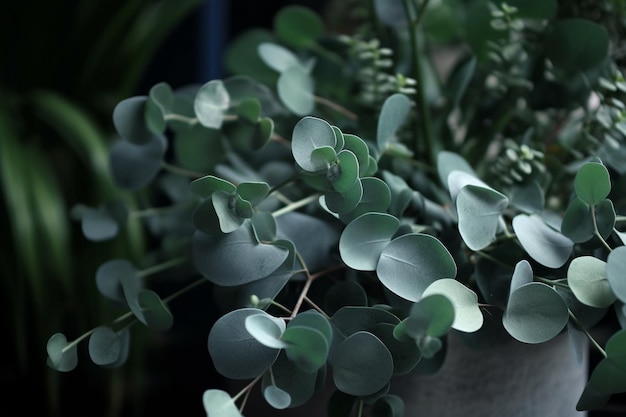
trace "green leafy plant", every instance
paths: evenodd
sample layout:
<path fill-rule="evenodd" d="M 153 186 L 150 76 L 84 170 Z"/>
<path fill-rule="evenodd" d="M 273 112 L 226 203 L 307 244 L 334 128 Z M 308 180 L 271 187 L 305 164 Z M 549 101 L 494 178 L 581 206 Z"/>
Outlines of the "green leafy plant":
<path fill-rule="evenodd" d="M 573 6 L 561 6 L 555 1 L 372 1 L 356 31 L 339 34 L 326 30 L 323 18 L 301 6 L 287 6 L 276 15 L 273 30 L 252 29 L 234 40 L 224 60 L 232 76 L 176 91 L 161 82 L 144 95 L 125 99 L 116 106 L 112 117 L 120 137 L 110 151 L 112 175 L 121 188 L 146 194 L 162 205 L 134 211 L 114 201 L 75 210 L 90 240 L 111 239 L 132 216 L 141 216 L 160 245 L 157 264 L 138 266 L 125 259 L 113 259 L 99 267 L 95 278 L 102 295 L 129 308 L 128 313 L 71 341 L 62 332 L 51 336 L 47 346 L 49 366 L 67 372 L 77 367 L 77 343 L 88 339 L 90 358 L 97 364 L 112 368 L 125 363 L 131 326 L 140 323 L 162 332 L 174 322 L 167 303 L 199 285 L 211 283 L 222 313 L 208 334 L 208 351 L 217 370 L 227 378 L 252 381 L 234 397 L 219 389 L 207 389 L 202 400 L 209 417 L 240 416 L 250 390 L 260 387 L 267 402 L 277 410 L 304 405 L 329 378 L 337 391 L 329 406 L 339 416 L 371 406 L 373 415 L 401 415 L 401 399 L 387 393 L 395 377 L 442 361 L 447 334 L 454 331 L 475 345 L 495 345 L 511 338 L 529 344 L 545 343 L 565 332 L 570 333 L 574 352 L 580 355 L 587 339 L 603 358 L 593 370 L 577 407 L 583 411 L 602 407 L 613 394 L 626 391 L 625 273 L 624 190 L 625 160 L 624 79 L 613 53 L 615 40 L 605 28 Z M 180 291 L 163 298 L 151 289 L 150 276 L 171 268 L 189 278 Z M 601 325 L 611 329 L 611 337 L 602 341 L 591 331 Z M 441 66 L 444 46 L 454 52 L 453 66 Z M 603 8 L 617 8 L 617 3 L 601 2 Z"/>
<path fill-rule="evenodd" d="M 157 49 L 176 24 L 197 5 L 198 1 L 145 0 L 129 2 L 116 1 L 87 3 L 70 0 L 43 4 L 28 2 L 4 4 L 2 15 L 7 17 L 0 30 L 0 58 L 4 64 L 0 72 L 0 137 L 0 227 L 3 233 L 2 256 L 0 267 L 4 329 L 9 333 L 8 354 L 14 359 L 4 368 L 3 381 L 7 398 L 19 394 L 25 388 L 36 400 L 23 405 L 14 402 L 2 407 L 4 413 L 37 413 L 44 411 L 50 416 L 67 415 L 76 399 L 68 394 L 72 386 L 71 380 L 51 370 L 37 358 L 52 331 L 69 325 L 79 333 L 114 313 L 110 305 L 93 290 L 93 282 L 84 279 L 104 260 L 118 256 L 141 257 L 146 246 L 141 221 L 130 219 L 115 241 L 85 246 L 81 230 L 68 216 L 69 207 L 79 202 L 93 204 L 118 198 L 130 207 L 135 204 L 137 197 L 113 184 L 108 165 L 108 148 L 115 133 L 110 122 L 110 111 L 116 102 L 133 93 Z M 104 401 L 104 406 L 91 405 L 116 415 L 121 403 L 114 394 L 140 366 L 133 365 L 107 374 L 84 367 L 75 378 L 93 377 L 104 390 L 90 398 Z M 136 338 L 133 351 L 141 347 L 141 338 Z"/>

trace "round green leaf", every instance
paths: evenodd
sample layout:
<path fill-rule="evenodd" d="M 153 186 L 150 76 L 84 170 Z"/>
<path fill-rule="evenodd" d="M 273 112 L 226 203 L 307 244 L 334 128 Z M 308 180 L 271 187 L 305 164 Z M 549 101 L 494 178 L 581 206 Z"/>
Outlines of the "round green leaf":
<path fill-rule="evenodd" d="M 111 171 L 116 184 L 121 188 L 129 190 L 138 190 L 150 184 L 160 171 L 162 166 L 163 159 L 167 148 L 167 140 L 162 136 L 153 136 L 150 141 L 140 144 L 136 144 L 123 140 L 117 142 L 112 146 L 110 154 Z"/>
<path fill-rule="evenodd" d="M 511 278 L 510 283 L 509 295 L 515 291 L 522 286 L 527 284 L 533 282 L 534 276 L 530 263 L 526 260 L 521 260 L 516 264 Z"/>
<path fill-rule="evenodd" d="M 339 281 L 331 286 L 324 294 L 323 310 L 332 315 L 341 308 L 345 306 L 367 306 L 367 295 L 364 288 L 360 284 L 355 281 Z"/>
<path fill-rule="evenodd" d="M 592 206 L 598 204 L 607 197 L 611 189 L 611 183 L 608 171 L 603 164 L 594 162 L 587 162 L 580 168 L 575 177 L 574 184 L 577 196 L 584 202 Z"/>
<path fill-rule="evenodd" d="M 541 212 L 544 208 L 545 204 L 545 196 L 540 184 L 536 181 L 532 181 L 521 185 L 517 185 L 513 187 L 511 194 L 511 205 L 516 207 L 528 214 Z"/>
<path fill-rule="evenodd" d="M 225 52 L 224 61 L 229 73 L 238 75 L 239 79 L 245 76 L 251 77 L 260 83 L 264 83 L 268 85 L 274 85 L 277 79 L 277 75 L 275 71 L 267 66 L 258 54 L 258 46 L 265 42 L 275 42 L 276 40 L 273 33 L 263 28 L 252 28 L 245 31 L 233 39 L 228 46 Z M 249 97 L 248 91 L 245 96 Z"/>
<path fill-rule="evenodd" d="M 300 116 L 304 116 L 311 113 L 314 109 L 315 105 L 314 94 L 314 80 L 308 72 L 300 66 L 291 66 L 280 74 L 277 84 L 277 89 L 278 95 L 287 108 L 295 114 Z"/>
<path fill-rule="evenodd" d="M 292 67 L 303 67 L 297 56 L 290 50 L 284 47 L 274 43 L 265 42 L 260 44 L 258 47 L 258 54 L 266 65 L 278 72 L 281 73 Z"/>
<path fill-rule="evenodd" d="M 382 172 L 383 179 L 390 189 L 391 195 L 391 199 L 389 209 L 390 213 L 396 216 L 401 217 L 406 209 L 408 208 L 414 196 L 415 192 L 411 189 L 403 178 L 386 170 Z"/>
<path fill-rule="evenodd" d="M 246 317 L 245 322 L 245 328 L 255 339 L 265 346 L 272 348 L 279 349 L 286 347 L 288 345 L 280 339 L 286 327 L 284 321 L 278 318 L 275 318 L 264 312 L 259 312 L 261 313 Z"/>
<path fill-rule="evenodd" d="M 298 367 L 304 371 L 309 372 L 316 371 L 325 364 L 328 356 L 330 344 L 326 336 L 321 332 L 314 328 L 301 326 L 289 326 L 283 334 L 282 340 L 287 343 L 285 350 L 289 359 L 295 362 Z"/>
<path fill-rule="evenodd" d="M 148 326 L 157 330 L 162 331 L 170 329 L 173 324 L 173 317 L 168 307 L 153 290 L 142 290 L 137 295 L 137 299 L 138 305 L 142 312 L 140 320 Z"/>
<path fill-rule="evenodd" d="M 414 368 L 421 358 L 420 352 L 416 344 L 413 340 L 407 340 L 401 341 L 394 337 L 394 330 L 396 326 L 389 323 L 381 323 L 374 328 L 371 332 L 383 342 L 390 352 L 392 356 L 394 368 L 394 375 L 402 375 L 408 373 Z"/>
<path fill-rule="evenodd" d="M 425 335 L 436 337 L 444 336 L 451 328 L 455 320 L 455 311 L 453 303 L 447 296 L 440 294 L 431 294 L 424 297 L 414 304 L 409 311 L 409 317 L 402 322 L 402 326 L 396 326 L 395 334 L 398 336 L 406 335 L 413 339 L 417 339 Z"/>
<path fill-rule="evenodd" d="M 392 292 L 405 299 L 412 301 L 418 301 L 426 287 L 438 279 L 455 277 L 457 270 L 454 260 L 443 244 L 433 236 L 425 234 L 414 233 L 401 236 L 393 240 L 384 248 L 379 260 L 376 271 L 381 283 Z"/>
<path fill-rule="evenodd" d="M 79 217 L 81 221 L 81 228 L 83 233 L 86 238 L 92 241 L 103 241 L 111 239 L 116 236 L 122 228 L 126 225 L 128 216 L 128 210 L 125 204 L 117 199 L 108 203 L 102 205 L 96 209 L 84 206 L 78 206 L 74 208 L 73 214 Z"/>
<path fill-rule="evenodd" d="M 616 215 L 612 200 L 606 199 L 598 203 L 595 208 L 596 223 L 598 230 L 600 234 L 604 239 L 608 239 L 613 232 L 616 220 Z"/>
<path fill-rule="evenodd" d="M 236 406 L 234 401 L 227 392 L 216 389 L 205 390 L 202 397 L 203 405 L 208 417 L 243 417 Z"/>
<path fill-rule="evenodd" d="M 572 260 L 568 268 L 567 275 L 568 284 L 577 299 L 584 304 L 592 307 L 601 308 L 609 307 L 616 299 L 614 294 L 611 289 L 608 279 L 607 272 L 607 263 L 597 258 L 590 256 L 581 256 Z"/>
<path fill-rule="evenodd" d="M 598 394 L 612 394 L 624 392 L 626 389 L 626 353 L 626 330 L 621 329 L 610 337 L 605 347 L 606 357 L 597 364 L 592 372 L 589 384 Z"/>
<path fill-rule="evenodd" d="M 555 66 L 571 73 L 582 72 L 592 69 L 602 63 L 608 55 L 609 47 L 609 37 L 607 31 L 599 24 L 583 18 L 563 18 L 555 22 L 545 41 L 545 48 L 548 57 Z"/>
<path fill-rule="evenodd" d="M 370 212 L 386 212 L 391 202 L 391 191 L 385 182 L 376 177 L 364 177 L 359 180 L 363 189 L 361 198 L 356 208 L 347 213 L 340 213 L 340 219 L 346 223 L 351 221 L 361 215 Z"/>
<path fill-rule="evenodd" d="M 237 187 L 237 193 L 245 200 L 250 202 L 254 206 L 259 205 L 265 198 L 268 194 L 270 187 L 266 182 L 241 182 Z"/>
<path fill-rule="evenodd" d="M 103 327 L 95 328 L 89 339 L 89 343 L 88 348 L 90 357 L 95 364 L 101 366 L 111 366 L 119 363 L 121 358 L 125 358 L 128 352 L 130 340 L 128 332 L 123 332 L 119 335 L 109 327 Z"/>
<path fill-rule="evenodd" d="M 328 123 L 321 119 L 309 116 L 307 116 L 298 121 L 294 127 L 292 135 L 292 154 L 297 164 L 305 171 L 314 172 L 322 170 L 326 170 L 327 166 L 325 164 L 321 165 L 317 165 L 312 161 L 311 156 L 314 150 L 319 148 L 326 147 L 335 148 L 336 140 L 333 128 Z"/>
<path fill-rule="evenodd" d="M 561 227 L 561 232 L 575 243 L 581 243 L 586 242 L 594 236 L 594 228 L 591 207 L 578 197 L 575 197 L 569 204 L 564 215 Z"/>
<path fill-rule="evenodd" d="M 310 158 L 311 163 L 315 166 L 322 167 L 323 170 L 327 170 L 327 177 L 330 181 L 333 173 L 330 169 L 332 164 L 336 162 L 337 158 L 337 154 L 334 148 L 330 146 L 323 146 L 312 150 Z M 333 167 L 337 169 L 337 166 Z"/>
<path fill-rule="evenodd" d="M 194 102 L 194 109 L 196 116 L 201 124 L 206 127 L 216 129 L 221 129 L 225 111 L 229 108 L 230 102 L 229 94 L 221 80 L 212 80 L 203 85 L 197 92 Z"/>
<path fill-rule="evenodd" d="M 220 222 L 212 199 L 206 199 L 196 206 L 193 211 L 192 216 L 193 225 L 199 230 L 208 234 L 220 233 L 221 229 Z"/>
<path fill-rule="evenodd" d="M 396 325 L 401 321 L 393 314 L 380 308 L 366 307 L 356 307 L 348 306 L 340 309 L 332 316 L 331 321 L 334 327 L 338 332 L 340 336 L 347 337 L 359 331 L 367 331 L 371 332 L 379 323 L 388 323 Z"/>
<path fill-rule="evenodd" d="M 276 220 L 272 214 L 268 212 L 262 211 L 256 211 L 251 219 L 251 223 L 257 242 L 270 242 L 275 240 L 276 236 L 277 229 Z"/>
<path fill-rule="evenodd" d="M 297 5 L 291 5 L 283 8 L 277 13 L 274 19 L 274 28 L 276 33 L 281 40 L 295 47 L 305 47 L 312 44 L 323 34 L 324 26 L 322 19 L 312 10 L 306 7 Z"/>
<path fill-rule="evenodd" d="M 233 379 L 252 379 L 266 371 L 276 359 L 280 351 L 276 349 L 265 346 L 256 340 L 245 328 L 246 317 L 259 314 L 262 310 L 254 308 L 243 308 L 227 313 L 216 321 L 209 333 L 208 342 L 209 352 L 217 371 L 225 377 Z"/>
<path fill-rule="evenodd" d="M 163 82 L 153 86 L 150 91 L 145 107 L 145 118 L 147 127 L 155 134 L 160 134 L 164 133 L 166 126 L 166 117 L 171 111 L 173 104 L 173 93 L 169 84 Z"/>
<path fill-rule="evenodd" d="M 345 339 L 338 347 L 333 357 L 333 377 L 336 387 L 343 392 L 351 395 L 362 396 L 373 394 L 383 388 L 390 380 L 393 373 L 393 359 L 389 351 L 380 339 L 368 332 L 362 331 L 354 334 Z"/>
<path fill-rule="evenodd" d="M 521 286 L 510 295 L 508 304 L 502 319 L 502 323 L 509 334 L 521 342 L 535 344 L 545 342 L 553 338 L 563 330 L 569 319 L 569 315 L 567 305 L 555 290 L 546 284 L 535 282 Z"/>
<path fill-rule="evenodd" d="M 383 152 L 391 141 L 395 140 L 397 131 L 404 123 L 408 115 L 411 108 L 411 100 L 404 94 L 397 93 L 388 97 L 383 104 L 380 113 L 377 128 L 376 142 L 379 151 Z"/>
<path fill-rule="evenodd" d="M 209 198 L 215 191 L 222 191 L 228 193 L 235 193 L 237 189 L 235 185 L 228 181 L 212 175 L 208 175 L 194 180 L 190 183 L 190 187 L 193 192 L 199 196 L 205 198 Z"/>
<path fill-rule="evenodd" d="M 76 368 L 78 362 L 77 353 L 77 343 L 68 349 L 64 349 L 68 346 L 68 343 L 65 335 L 61 333 L 56 333 L 49 338 L 46 346 L 47 354 L 48 354 L 47 365 L 53 369 L 62 372 L 68 372 Z"/>
<path fill-rule="evenodd" d="M 455 279 L 445 278 L 436 281 L 429 285 L 424 291 L 422 295 L 424 298 L 430 295 L 439 294 L 445 296 L 451 301 L 454 308 L 454 321 L 451 326 L 457 330 L 469 333 L 479 330 L 482 326 L 484 319 L 481 311 L 478 305 L 478 297 L 476 293 Z"/>
<path fill-rule="evenodd" d="M 404 402 L 402 398 L 396 395 L 386 395 L 377 400 L 374 404 L 372 410 L 372 417 L 402 417 L 405 415 L 405 411 Z"/>
<path fill-rule="evenodd" d="M 506 196 L 492 189 L 471 185 L 467 185 L 461 189 L 456 198 L 456 205 L 458 217 L 458 223 L 459 231 L 464 241 L 470 249 L 477 251 L 483 249 L 493 242 L 499 227 L 500 218 L 509 201 Z"/>
<path fill-rule="evenodd" d="M 291 397 L 289 393 L 273 385 L 269 385 L 263 389 L 263 395 L 265 399 L 270 405 L 276 409 L 284 409 L 289 407 L 291 403 Z"/>
<path fill-rule="evenodd" d="M 212 171 L 216 164 L 222 161 L 226 153 L 222 139 L 222 132 L 218 130 L 206 128 L 200 124 L 188 125 L 176 131 L 175 138 L 173 142 L 175 158 L 178 165 L 192 171 L 201 172 L 205 172 Z"/>
<path fill-rule="evenodd" d="M 366 213 L 356 218 L 346 226 L 341 235 L 339 242 L 339 249 L 342 260 L 349 267 L 357 270 L 366 271 L 372 271 L 376 270 L 379 258 L 382 252 L 392 239 L 400 226 L 399 220 L 395 217 L 385 213 Z"/>
<path fill-rule="evenodd" d="M 437 168 L 438 176 L 442 184 L 446 187 L 448 187 L 448 177 L 451 172 L 455 171 L 459 171 L 476 178 L 476 174 L 474 170 L 464 157 L 454 152 L 448 151 L 440 151 L 437 155 Z"/>
<path fill-rule="evenodd" d="M 329 344 L 332 340 L 333 330 L 327 318 L 323 316 L 315 310 L 307 310 L 296 315 L 289 323 L 289 327 L 308 327 L 319 331 L 326 339 Z"/>
<path fill-rule="evenodd" d="M 343 134 L 344 143 L 343 148 L 352 152 L 357 157 L 359 168 L 359 175 L 364 176 L 363 174 L 369 169 L 370 159 L 369 148 L 367 144 L 364 140 L 357 136 L 352 134 Z"/>
<path fill-rule="evenodd" d="M 320 197 L 320 204 L 326 207 L 331 212 L 339 215 L 349 213 L 357 208 L 363 196 L 363 185 L 362 181 L 357 179 L 349 190 L 343 193 L 333 191 L 329 191 Z"/>
<path fill-rule="evenodd" d="M 217 190 L 213 195 L 211 200 L 219 221 L 220 229 L 222 233 L 230 233 L 240 228 L 245 219 L 234 211 L 233 203 L 237 197 Z M 196 225 L 200 230 L 209 231 L 204 227 L 200 227 L 202 223 L 197 223 Z M 196 209 L 196 214 L 200 214 L 200 211 Z"/>
<path fill-rule="evenodd" d="M 606 272 L 609 284 L 611 289 L 617 298 L 619 298 L 622 302 L 626 302 L 626 246 L 621 246 L 616 248 L 608 255 L 606 267 Z"/>
<path fill-rule="evenodd" d="M 328 175 L 335 191 L 341 193 L 349 191 L 353 187 L 359 176 L 359 166 L 357 158 L 351 151 L 343 150 L 337 154 L 337 164 L 330 167 Z"/>
<path fill-rule="evenodd" d="M 123 259 L 114 259 L 106 262 L 99 266 L 96 272 L 96 285 L 100 293 L 107 298 L 119 302 L 125 301 L 122 283 L 125 280 L 138 281 L 137 270 L 135 266 L 130 261 Z"/>
<path fill-rule="evenodd" d="M 233 232 L 226 235 L 215 234 L 211 235 L 198 231 L 193 235 L 193 254 L 194 262 L 199 272 L 209 280 L 219 285 L 228 286 L 240 285 L 266 277 L 278 269 L 287 258 L 290 252 L 286 249 L 275 245 L 258 243 L 248 225 L 244 225 Z"/>
<path fill-rule="evenodd" d="M 558 268 L 564 265 L 569 258 L 573 247 L 573 242 L 568 238 L 551 228 L 537 215 L 531 215 L 519 214 L 513 218 L 512 225 L 515 233 L 525 251 L 536 261 L 545 266 L 551 268 Z"/>
<path fill-rule="evenodd" d="M 118 103 L 115 107 L 113 113 L 113 123 L 117 132 L 121 138 L 134 144 L 140 145 L 150 143 L 155 135 L 147 126 L 145 118 L 145 111 L 147 100 L 147 96 L 138 96 L 125 99 Z"/>

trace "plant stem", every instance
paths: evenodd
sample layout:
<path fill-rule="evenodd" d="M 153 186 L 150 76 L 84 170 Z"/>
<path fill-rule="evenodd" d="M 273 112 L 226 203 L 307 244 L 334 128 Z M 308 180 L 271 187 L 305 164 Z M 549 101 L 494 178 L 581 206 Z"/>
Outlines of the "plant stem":
<path fill-rule="evenodd" d="M 306 296 L 305 295 L 304 299 L 308 304 L 326 318 L 330 320 L 330 316 L 323 311 L 319 306 Z"/>
<path fill-rule="evenodd" d="M 286 179 L 280 183 L 274 186 L 268 191 L 268 195 L 270 195 L 278 190 L 283 187 L 293 182 L 298 178 L 299 174 L 300 173 L 297 173 L 292 176 L 291 177 Z"/>
<path fill-rule="evenodd" d="M 209 282 L 206 278 L 202 277 L 183 288 L 172 294 L 163 300 L 164 303 L 167 304 L 185 293 L 190 291 L 194 288 L 202 284 Z"/>
<path fill-rule="evenodd" d="M 180 265 L 185 263 L 189 261 L 189 257 L 185 256 L 184 257 L 174 258 L 160 264 L 155 265 L 137 272 L 137 276 L 141 277 L 145 277 Z"/>
<path fill-rule="evenodd" d="M 568 309 L 569 316 L 576 325 L 586 336 L 592 344 L 603 356 L 604 358 L 608 357 L 606 352 L 591 335 L 581 324 L 572 311 Z"/>
<path fill-rule="evenodd" d="M 262 374 L 258 376 L 252 381 L 247 385 L 238 393 L 233 397 L 233 402 L 237 401 L 243 394 L 251 391 L 251 390 L 256 384 L 263 376 L 263 374 Z M 244 404 L 242 404 L 242 409 L 241 407 L 240 412 L 243 411 L 243 406 L 245 405 L 245 401 L 244 399 Z"/>
<path fill-rule="evenodd" d="M 301 308 L 313 281 L 314 280 L 308 272 L 307 273 L 307 278 L 301 293 L 295 305 L 289 318 L 290 319 L 292 319 L 297 316 L 298 313 Z"/>
<path fill-rule="evenodd" d="M 354 113 L 342 106 L 328 99 L 314 95 L 314 99 L 316 102 L 326 106 L 342 114 L 351 120 L 355 121 L 358 120 L 358 116 Z"/>
<path fill-rule="evenodd" d="M 594 231 L 594 233 L 605 247 L 606 248 L 611 252 L 613 250 L 610 246 L 605 240 L 600 233 L 597 225 L 597 221 L 595 211 L 595 206 L 591 206 L 591 211 L 593 223 Z"/>
<path fill-rule="evenodd" d="M 431 123 L 431 117 L 429 105 L 427 101 L 424 75 L 422 70 L 421 53 L 417 37 L 417 33 L 419 28 L 418 24 L 429 1 L 425 0 L 420 8 L 420 15 L 413 17 L 412 8 L 413 4 L 411 0 L 403 0 L 403 3 L 408 24 L 411 49 L 413 53 L 413 65 L 417 83 L 418 105 L 420 116 L 420 125 L 422 128 L 422 132 L 426 147 L 426 154 L 430 165 L 434 166 L 436 159 L 433 134 Z M 419 135 L 416 134 L 414 148 L 416 154 L 420 146 Z"/>
<path fill-rule="evenodd" d="M 194 179 L 199 178 L 206 176 L 206 174 L 204 173 L 189 170 L 164 162 L 163 161 L 162 167 L 166 170 L 175 174 Z"/>
<path fill-rule="evenodd" d="M 199 119 L 178 114 L 170 113 L 165 116 L 165 120 L 168 121 L 178 121 L 192 125 L 199 123 Z"/>
<path fill-rule="evenodd" d="M 319 198 L 319 194 L 314 194 L 312 195 L 292 203 L 275 211 L 272 213 L 274 217 L 278 217 L 282 215 L 295 210 L 299 208 L 307 205 Z"/>

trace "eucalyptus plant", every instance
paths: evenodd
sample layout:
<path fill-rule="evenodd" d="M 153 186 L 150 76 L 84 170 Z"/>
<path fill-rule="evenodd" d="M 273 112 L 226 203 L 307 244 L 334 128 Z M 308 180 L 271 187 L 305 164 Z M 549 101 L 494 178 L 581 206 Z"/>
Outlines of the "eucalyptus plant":
<path fill-rule="evenodd" d="M 112 111 L 119 139 L 110 150 L 111 171 L 119 187 L 142 194 L 146 208 L 132 211 L 119 201 L 105 201 L 99 207 L 79 206 L 72 212 L 90 241 L 112 240 L 132 217 L 142 217 L 158 245 L 144 266 L 113 258 L 96 271 L 96 284 L 102 295 L 128 309 L 127 313 L 73 340 L 58 332 L 47 342 L 48 365 L 62 372 L 77 367 L 77 345 L 85 339 L 92 362 L 107 368 L 125 363 L 133 324 L 141 324 L 165 332 L 174 322 L 167 303 L 200 285 L 211 284 L 222 312 L 208 335 L 208 351 L 218 372 L 230 379 L 251 381 L 235 396 L 220 389 L 208 389 L 201 400 L 210 417 L 241 416 L 249 391 L 260 388 L 266 401 L 277 410 L 301 406 L 330 381 L 336 389 L 328 407 L 336 416 L 371 407 L 372 415 L 402 415 L 402 400 L 388 393 L 396 375 L 432 371 L 445 359 L 447 334 L 458 331 L 469 344 L 485 348 L 512 339 L 530 344 L 545 343 L 567 331 L 577 358 L 583 357 L 587 339 L 603 358 L 593 370 L 577 407 L 583 411 L 602 407 L 614 393 L 626 392 L 626 317 L 626 233 L 620 231 L 624 203 L 626 83 L 613 54 L 615 40 L 601 24 L 556 1 L 465 2 L 372 1 L 365 20 L 351 33 L 331 33 L 320 16 L 303 6 L 286 6 L 275 17 L 273 30 L 252 29 L 234 40 L 225 60 L 231 76 L 175 90 L 166 83 L 155 84 L 146 95 L 124 99 Z M 149 278 L 164 271 L 188 279 L 180 291 L 164 297 L 153 290 Z M 458 52 L 454 67 L 446 77 L 436 70 L 437 50 L 446 44 Z M 607 341 L 597 339 L 592 330 L 607 323 L 613 334 Z M 619 7 L 607 0 L 597 7 Z"/>

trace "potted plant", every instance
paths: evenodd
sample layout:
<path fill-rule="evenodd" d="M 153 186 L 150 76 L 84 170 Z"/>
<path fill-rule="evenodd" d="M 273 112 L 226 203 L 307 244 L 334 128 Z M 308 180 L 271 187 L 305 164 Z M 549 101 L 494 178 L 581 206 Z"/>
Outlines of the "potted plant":
<path fill-rule="evenodd" d="M 157 84 L 145 95 L 122 100 L 112 112 L 119 139 L 111 149 L 111 171 L 119 187 L 139 192 L 147 207 L 135 212 L 114 200 L 97 207 L 77 206 L 73 212 L 90 240 L 112 239 L 130 217 L 142 216 L 155 241 L 144 266 L 113 258 L 96 271 L 97 288 L 106 297 L 128 309 L 128 313 L 73 340 L 57 332 L 47 344 L 49 366 L 66 372 L 77 366 L 77 345 L 87 338 L 90 359 L 103 367 L 122 366 L 127 356 L 131 326 L 139 323 L 164 332 L 174 323 L 167 303 L 200 285 L 211 284 L 221 312 L 208 335 L 208 352 L 217 370 L 229 379 L 250 381 L 238 393 L 209 387 L 201 400 L 209 417 L 236 416 L 255 411 L 245 407 L 249 393 L 258 391 L 275 410 L 307 405 L 319 390 L 329 392 L 329 415 L 402 415 L 403 406 L 393 382 L 411 376 L 437 373 L 456 350 L 471 347 L 473 363 L 490 362 L 500 347 L 515 346 L 518 357 L 506 360 L 512 368 L 521 357 L 539 357 L 537 346 L 565 345 L 579 362 L 580 390 L 569 377 L 559 377 L 551 359 L 542 365 L 561 387 L 576 397 L 566 413 L 600 408 L 615 394 L 626 390 L 625 362 L 626 236 L 620 229 L 623 222 L 625 157 L 624 124 L 626 84 L 613 48 L 622 25 L 620 5 L 611 1 L 562 5 L 554 1 L 368 1 L 364 20 L 339 20 L 352 29 L 334 29 L 315 12 L 300 6 L 285 7 L 275 17 L 273 30 L 253 29 L 234 40 L 224 60 L 231 76 L 175 91 L 166 83 Z M 157 294 L 149 278 L 168 270 L 182 289 L 166 296 Z M 515 415 L 556 415 L 533 396 L 523 399 L 535 407 Z M 602 357 L 588 374 L 585 367 L 588 347 Z M 440 392 L 446 403 L 456 393 Z"/>

